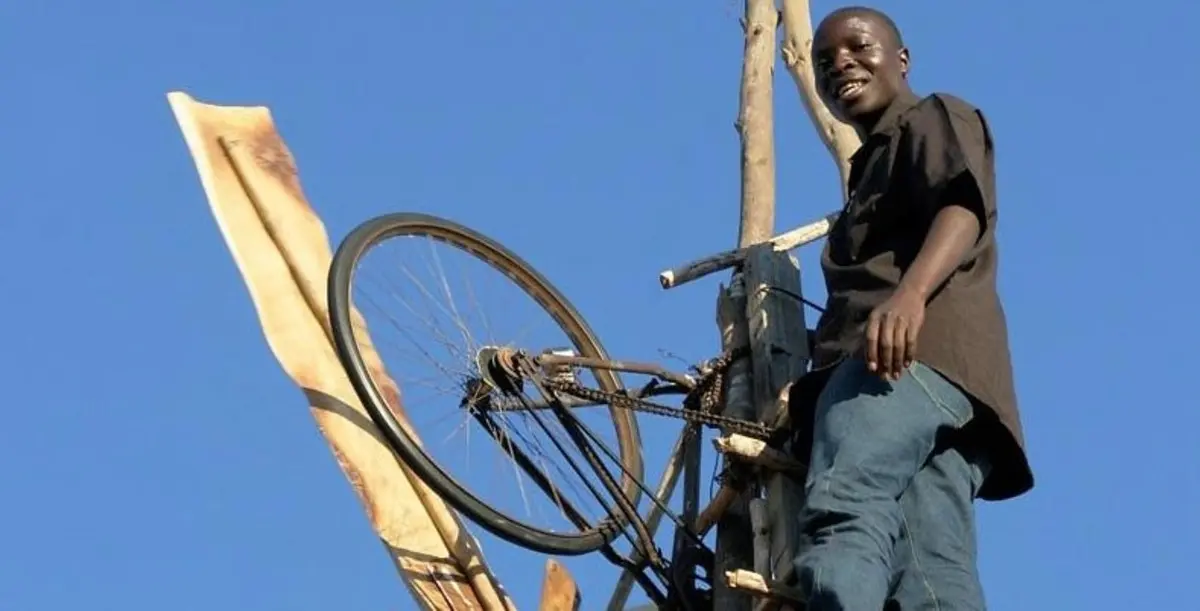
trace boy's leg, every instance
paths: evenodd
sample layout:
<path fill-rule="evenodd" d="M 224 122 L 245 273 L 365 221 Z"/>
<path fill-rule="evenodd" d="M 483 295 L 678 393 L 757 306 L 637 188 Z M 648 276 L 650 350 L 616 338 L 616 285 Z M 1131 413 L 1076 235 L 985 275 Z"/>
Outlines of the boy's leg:
<path fill-rule="evenodd" d="M 795 561 L 800 584 L 809 597 L 808 611 L 880 611 L 887 597 L 891 578 L 891 558 L 903 521 L 899 498 L 935 448 L 941 433 L 963 426 L 973 415 L 969 399 L 930 368 L 915 362 L 899 380 L 891 383 L 868 371 L 862 359 L 849 359 L 836 367 L 817 402 L 813 430 L 812 453 L 801 520 L 801 550 Z"/>
<path fill-rule="evenodd" d="M 917 474 L 901 498 L 902 533 L 895 550 L 893 564 L 894 591 L 885 608 L 890 611 L 984 611 L 986 606 L 977 568 L 974 498 L 988 470 L 986 460 L 981 456 L 951 447 L 935 454 Z"/>

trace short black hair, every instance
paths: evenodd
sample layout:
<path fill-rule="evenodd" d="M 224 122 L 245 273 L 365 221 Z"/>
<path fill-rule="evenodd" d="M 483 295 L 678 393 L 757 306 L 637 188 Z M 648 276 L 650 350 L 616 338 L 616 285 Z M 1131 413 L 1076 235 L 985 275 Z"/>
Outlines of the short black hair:
<path fill-rule="evenodd" d="M 854 15 L 865 16 L 874 19 L 883 24 L 891 35 L 898 48 L 905 47 L 900 30 L 892 18 L 880 10 L 864 6 L 846 6 L 834 10 L 825 17 L 822 21 L 823 22 L 836 17 Z"/>

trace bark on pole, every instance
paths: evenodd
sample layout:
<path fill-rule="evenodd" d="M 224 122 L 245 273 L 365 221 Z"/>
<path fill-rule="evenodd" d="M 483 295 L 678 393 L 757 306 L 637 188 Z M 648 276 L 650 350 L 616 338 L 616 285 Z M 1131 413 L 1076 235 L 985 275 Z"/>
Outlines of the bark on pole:
<path fill-rule="evenodd" d="M 741 209 L 738 242 L 740 248 L 770 240 L 773 234 L 775 206 L 775 170 L 773 104 L 773 81 L 777 23 L 777 11 L 773 0 L 745 0 L 744 30 L 745 42 L 740 94 L 740 106 L 737 126 L 741 142 Z"/>
<path fill-rule="evenodd" d="M 773 110 L 773 81 L 778 15 L 774 0 L 745 0 L 743 21 L 744 35 L 744 53 L 737 127 L 741 143 L 741 203 L 738 246 L 745 247 L 767 241 L 772 237 L 774 227 L 775 175 Z M 731 611 L 749 610 L 752 602 L 750 595 L 729 587 L 721 577 L 727 572 L 751 568 L 754 560 L 748 501 L 754 487 L 748 487 L 721 517 L 717 524 L 714 576 L 714 608 Z M 742 358 L 730 368 L 725 413 L 730 416 L 747 419 L 755 417 L 753 399 L 750 392 L 749 364 Z M 722 288 L 718 298 L 718 320 L 723 338 L 731 335 L 727 328 L 731 323 L 740 327 L 731 334 L 740 338 L 747 337 L 745 313 L 746 297 L 736 278 L 728 290 Z"/>
<path fill-rule="evenodd" d="M 515 608 L 489 572 L 473 538 L 447 506 L 393 456 L 354 393 L 331 345 L 325 285 L 332 252 L 323 225 L 303 196 L 291 154 L 277 134 L 269 110 L 264 107 L 232 107 L 198 103 L 185 93 L 172 92 L 167 97 L 197 168 L 211 210 L 248 289 L 269 346 L 282 367 L 304 393 L 317 425 L 363 505 L 369 520 L 420 609 L 444 611 L 472 610 L 509 611 Z M 364 354 L 377 377 L 387 379 L 374 349 L 364 345 Z M 404 420 L 402 406 L 396 405 L 398 419 Z"/>

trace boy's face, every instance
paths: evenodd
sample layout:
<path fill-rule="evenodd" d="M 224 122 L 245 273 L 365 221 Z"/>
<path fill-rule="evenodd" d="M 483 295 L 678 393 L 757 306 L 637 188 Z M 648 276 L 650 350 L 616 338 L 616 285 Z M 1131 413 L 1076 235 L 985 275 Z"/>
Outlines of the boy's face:
<path fill-rule="evenodd" d="M 907 50 L 901 47 L 886 25 L 872 15 L 849 12 L 832 16 L 821 23 L 814 37 L 812 48 L 817 90 L 825 103 L 838 118 L 859 127 L 883 111 L 904 88 L 909 63 Z"/>

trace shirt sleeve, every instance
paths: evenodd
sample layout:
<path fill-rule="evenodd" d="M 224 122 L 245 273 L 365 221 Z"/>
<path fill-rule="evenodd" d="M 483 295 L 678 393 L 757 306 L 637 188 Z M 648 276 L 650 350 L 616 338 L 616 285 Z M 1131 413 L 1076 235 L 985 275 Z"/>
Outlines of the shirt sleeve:
<path fill-rule="evenodd" d="M 906 175 L 912 205 L 931 219 L 945 205 L 961 205 L 973 211 L 980 222 L 980 236 L 992 225 L 996 212 L 993 186 L 992 143 L 983 114 L 968 104 L 956 99 L 935 95 L 923 101 L 910 117 L 901 138 L 898 160 L 901 166 L 899 170 Z"/>

